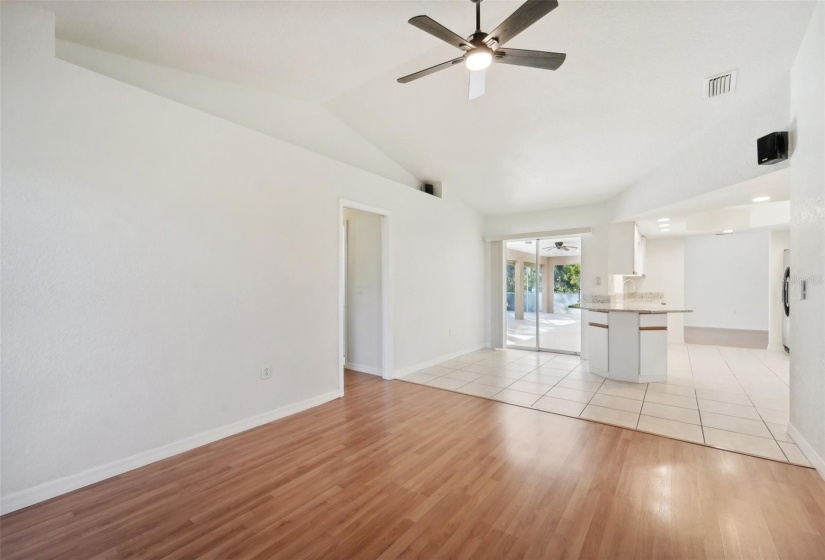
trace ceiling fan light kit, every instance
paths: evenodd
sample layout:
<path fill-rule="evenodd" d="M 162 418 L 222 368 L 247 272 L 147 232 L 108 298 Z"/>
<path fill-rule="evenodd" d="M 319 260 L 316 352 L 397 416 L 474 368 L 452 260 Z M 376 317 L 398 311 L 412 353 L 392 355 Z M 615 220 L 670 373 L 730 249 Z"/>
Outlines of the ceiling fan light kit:
<path fill-rule="evenodd" d="M 476 14 L 476 30 L 467 40 L 425 15 L 417 16 L 410 19 L 408 23 L 463 51 L 462 56 L 397 79 L 398 83 L 407 83 L 463 62 L 470 73 L 469 99 L 473 99 L 483 95 L 485 87 L 484 71 L 494 62 L 548 70 L 557 70 L 566 58 L 566 54 L 518 49 L 500 48 L 508 41 L 529 27 L 558 6 L 557 0 L 528 0 L 489 34 L 481 30 L 480 13 L 481 0 L 469 0 L 475 4 Z"/>
<path fill-rule="evenodd" d="M 493 50 L 486 47 L 482 46 L 471 50 L 465 56 L 465 62 L 467 69 L 473 71 L 484 70 L 491 65 L 493 56 Z"/>

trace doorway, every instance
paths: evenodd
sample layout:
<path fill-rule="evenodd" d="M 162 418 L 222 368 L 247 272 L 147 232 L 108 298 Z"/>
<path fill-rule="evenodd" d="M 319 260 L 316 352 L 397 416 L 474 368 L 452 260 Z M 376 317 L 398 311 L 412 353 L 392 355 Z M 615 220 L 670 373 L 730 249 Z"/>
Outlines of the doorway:
<path fill-rule="evenodd" d="M 581 238 L 577 236 L 567 237 L 512 240 L 504 242 L 505 258 L 506 344 L 508 348 L 576 354 L 581 352 L 581 310 L 569 306 L 580 302 L 581 292 L 580 288 L 582 247 Z"/>
<path fill-rule="evenodd" d="M 386 210 L 341 199 L 339 210 L 340 255 L 339 262 L 339 389 L 342 396 L 344 391 L 344 368 L 380 376 L 386 379 L 392 379 L 391 253 L 390 249 L 391 213 Z"/>

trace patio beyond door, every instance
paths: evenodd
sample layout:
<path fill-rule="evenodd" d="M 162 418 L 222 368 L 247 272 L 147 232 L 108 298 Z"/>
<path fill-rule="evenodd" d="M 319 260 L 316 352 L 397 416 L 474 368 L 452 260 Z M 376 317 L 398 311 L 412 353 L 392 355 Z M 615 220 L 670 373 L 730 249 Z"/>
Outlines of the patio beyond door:
<path fill-rule="evenodd" d="M 568 307 L 580 301 L 580 284 L 581 240 L 576 238 L 514 240 L 505 242 L 505 288 L 507 335 L 507 347 L 568 353 L 579 353 L 581 349 L 581 311 Z"/>

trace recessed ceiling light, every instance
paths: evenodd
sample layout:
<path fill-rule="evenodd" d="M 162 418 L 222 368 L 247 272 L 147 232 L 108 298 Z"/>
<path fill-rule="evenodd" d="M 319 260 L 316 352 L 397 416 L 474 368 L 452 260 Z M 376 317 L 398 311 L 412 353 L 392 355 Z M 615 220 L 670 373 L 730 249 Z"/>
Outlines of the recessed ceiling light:
<path fill-rule="evenodd" d="M 659 226 L 661 228 L 665 227 L 669 227 L 672 225 L 669 223 L 660 223 Z"/>
<path fill-rule="evenodd" d="M 772 198 L 769 196 L 760 196 L 752 199 L 752 202 L 756 203 L 769 201 Z"/>
<path fill-rule="evenodd" d="M 734 230 L 730 229 L 729 229 L 722 230 L 722 233 L 725 234 L 730 234 L 734 233 Z"/>
<path fill-rule="evenodd" d="M 660 218 L 659 217 L 658 222 L 667 222 L 671 219 L 666 217 L 664 218 Z"/>
<path fill-rule="evenodd" d="M 664 232 L 668 232 L 671 231 L 670 228 L 667 228 L 659 230 L 664 233 Z"/>

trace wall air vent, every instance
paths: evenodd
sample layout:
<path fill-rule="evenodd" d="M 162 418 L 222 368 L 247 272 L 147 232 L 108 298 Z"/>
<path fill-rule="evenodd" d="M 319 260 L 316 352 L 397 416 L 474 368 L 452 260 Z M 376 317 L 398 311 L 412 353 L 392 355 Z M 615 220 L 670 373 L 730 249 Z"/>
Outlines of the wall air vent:
<path fill-rule="evenodd" d="M 735 91 L 737 73 L 736 69 L 728 72 L 709 77 L 703 80 L 703 97 L 708 98 L 717 97 L 721 95 L 732 93 Z"/>

